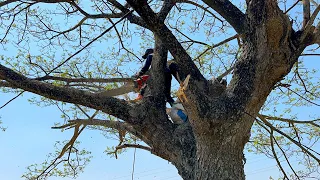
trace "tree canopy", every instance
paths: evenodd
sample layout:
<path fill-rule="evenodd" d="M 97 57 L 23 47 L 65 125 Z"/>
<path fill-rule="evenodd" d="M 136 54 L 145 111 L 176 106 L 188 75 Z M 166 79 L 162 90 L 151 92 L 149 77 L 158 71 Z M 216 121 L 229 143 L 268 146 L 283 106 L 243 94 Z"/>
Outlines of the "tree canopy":
<path fill-rule="evenodd" d="M 0 83 L 1 93 L 15 93 L 13 100 L 25 92 L 30 92 L 38 95 L 28 101 L 41 106 L 57 106 L 61 112 L 61 122 L 55 122 L 54 129 L 74 129 L 74 134 L 70 141 L 56 145 L 61 149 L 51 157 L 52 161 L 46 161 L 40 169 L 34 164 L 29 167 L 30 172 L 23 175 L 26 179 L 45 178 L 56 175 L 63 176 L 75 176 L 84 169 L 90 158 L 90 152 L 76 149 L 78 135 L 87 128 L 103 132 L 119 140 L 118 147 L 108 148 L 108 154 L 116 157 L 126 148 L 141 148 L 173 163 L 184 179 L 205 179 L 244 178 L 243 165 L 246 159 L 243 155 L 243 147 L 251 153 L 263 154 L 276 160 L 283 179 L 301 179 L 309 177 L 319 178 L 320 153 L 319 148 L 320 126 L 318 113 L 320 92 L 320 85 L 318 67 L 315 57 L 319 55 L 320 23 L 318 16 L 320 5 L 314 0 L 281 1 L 269 0 L 264 1 L 254 0 L 239 1 L 217 0 L 163 0 L 159 1 L 131 0 L 124 1 L 108 0 L 85 1 L 61 0 L 8 0 L 0 2 L 0 40 L 2 51 L 0 55 Z M 143 60 L 141 56 L 146 48 L 155 48 L 151 75 L 152 79 L 148 86 L 151 95 L 138 102 L 131 102 L 135 95 L 129 94 L 117 97 L 110 97 L 103 94 L 106 90 L 116 88 L 131 80 L 130 76 L 137 72 Z M 166 114 L 165 98 L 163 93 L 164 73 L 162 68 L 169 62 L 178 64 L 180 77 L 185 83 L 174 86 L 189 116 L 189 122 L 180 125 L 174 124 Z M 235 174 L 223 174 L 220 168 L 220 163 L 229 167 Z M 309 111 L 309 119 L 299 114 L 299 109 Z M 226 88 L 218 82 L 222 79 L 226 79 L 228 83 Z M 70 169 L 60 170 L 59 163 L 64 164 Z M 234 157 L 240 159 L 234 163 L 226 163 Z M 306 65 L 306 61 L 314 61 L 315 66 Z M 292 163 L 293 159 L 298 160 L 303 166 Z M 226 152 L 231 153 L 223 159 L 222 154 Z M 82 157 L 80 164 L 73 160 Z M 4 109 L 11 100 L 0 107 Z M 208 148 L 215 154 L 208 154 Z M 217 167 L 207 166 L 214 163 Z M 210 162 L 204 161 L 209 156 Z"/>

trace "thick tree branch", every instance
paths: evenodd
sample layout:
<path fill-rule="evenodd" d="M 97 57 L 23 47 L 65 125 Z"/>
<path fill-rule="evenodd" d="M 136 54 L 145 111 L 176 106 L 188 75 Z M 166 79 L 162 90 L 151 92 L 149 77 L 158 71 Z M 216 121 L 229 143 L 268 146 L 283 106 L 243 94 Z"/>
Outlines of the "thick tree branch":
<path fill-rule="evenodd" d="M 309 20 L 305 26 L 303 30 L 303 32 L 300 38 L 300 42 L 304 42 L 307 36 L 314 31 L 311 32 L 311 30 L 313 27 L 314 20 L 315 20 L 320 10 L 320 5 L 318 5 L 316 9 L 314 11 Z M 316 38 L 318 37 L 316 36 L 315 36 Z"/>
<path fill-rule="evenodd" d="M 8 1 L 4 1 L 0 2 L 0 7 L 1 7 L 14 2 L 17 2 L 19 0 L 6 0 Z"/>
<path fill-rule="evenodd" d="M 175 1 L 173 0 L 164 0 L 163 3 L 163 5 L 161 9 L 158 14 L 159 20 L 163 22 L 164 22 L 171 9 L 174 7 L 175 3 Z"/>
<path fill-rule="evenodd" d="M 159 111 L 159 108 L 155 102 L 151 102 L 147 104 L 142 104 L 134 109 L 125 101 L 110 97 L 105 97 L 72 88 L 66 88 L 54 86 L 53 85 L 30 79 L 15 72 L 1 65 L 0 66 L 0 78 L 5 80 L 16 87 L 55 100 L 67 102 L 81 105 L 96 109 L 119 118 L 131 124 L 133 128 L 129 131 L 145 142 L 154 149 L 155 154 L 165 159 L 170 160 L 175 159 L 174 155 L 178 149 L 177 145 L 172 138 L 173 126 L 166 118 L 165 111 Z M 158 116 L 148 120 L 150 114 L 149 111 L 154 112 L 159 112 Z M 79 125 L 71 123 L 61 128 L 73 127 Z M 97 121 L 87 121 L 93 124 L 98 122 Z M 168 149 L 162 149 L 162 147 L 168 147 Z"/>
<path fill-rule="evenodd" d="M 319 22 L 313 32 L 313 42 L 311 43 L 316 43 L 320 45 L 320 24 Z M 310 1 L 315 5 L 315 6 L 320 7 L 320 5 L 316 2 L 313 0 Z"/>
<path fill-rule="evenodd" d="M 83 91 L 72 88 L 58 87 L 53 85 L 30 79 L 24 76 L 19 74 L 8 68 L 0 64 L 0 79 L 6 80 L 9 83 L 18 88 L 55 100 L 77 104 L 78 104 L 102 111 L 126 121 L 130 119 L 129 111 L 131 108 L 126 101 L 117 99 L 112 97 L 103 97 L 103 98 L 98 95 Z"/>
<path fill-rule="evenodd" d="M 310 19 L 310 1 L 308 0 L 303 0 L 303 28 L 304 28 Z"/>
<path fill-rule="evenodd" d="M 4 87 L 11 88 L 15 89 L 16 87 L 9 83 L 5 81 L 0 81 L 0 87 Z"/>
<path fill-rule="evenodd" d="M 69 83 L 79 82 L 92 83 L 103 83 L 120 82 L 130 82 L 134 80 L 131 78 L 105 78 L 107 79 L 101 78 L 68 78 L 53 76 L 48 75 L 48 76 L 41 77 L 39 78 L 35 78 L 34 80 L 44 81 L 47 80 L 54 80 L 61 81 Z"/>
<path fill-rule="evenodd" d="M 180 74 L 183 80 L 189 74 L 191 74 L 192 78 L 202 81 L 204 81 L 204 78 L 194 63 L 191 58 L 184 49 L 176 38 L 164 23 L 159 20 L 159 19 L 147 3 L 146 1 L 142 0 L 127 0 L 127 1 L 135 10 L 146 23 L 150 28 L 161 40 L 163 42 L 167 45 L 167 47 L 177 63 L 179 67 L 182 71 Z"/>
<path fill-rule="evenodd" d="M 201 0 L 205 3 L 210 7 L 213 9 L 223 17 L 235 30 L 238 34 L 241 34 L 245 32 L 245 15 L 234 5 L 228 0 Z"/>

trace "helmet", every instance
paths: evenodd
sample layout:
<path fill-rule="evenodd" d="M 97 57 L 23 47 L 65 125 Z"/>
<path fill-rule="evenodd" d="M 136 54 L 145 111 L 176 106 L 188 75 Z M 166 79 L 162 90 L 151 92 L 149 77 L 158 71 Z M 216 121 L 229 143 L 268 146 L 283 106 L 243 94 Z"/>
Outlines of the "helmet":
<path fill-rule="evenodd" d="M 146 50 L 144 55 L 141 57 L 144 59 L 146 59 L 148 55 L 153 53 L 155 51 L 151 48 L 150 48 Z"/>

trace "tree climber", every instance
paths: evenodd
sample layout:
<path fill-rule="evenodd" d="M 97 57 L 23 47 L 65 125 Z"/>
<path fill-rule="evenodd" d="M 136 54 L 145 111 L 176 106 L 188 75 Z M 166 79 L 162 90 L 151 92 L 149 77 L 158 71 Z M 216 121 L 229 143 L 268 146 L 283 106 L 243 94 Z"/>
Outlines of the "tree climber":
<path fill-rule="evenodd" d="M 166 65 L 166 68 L 164 69 L 165 75 L 165 93 L 166 101 L 172 106 L 174 102 L 173 98 L 171 96 L 171 82 L 172 78 L 170 70 Z M 141 57 L 144 59 L 146 59 L 144 66 L 142 68 L 134 77 L 139 77 L 145 74 L 149 69 L 151 65 L 154 50 L 150 48 L 146 50 L 144 55 Z M 140 100 L 142 99 L 145 92 L 146 86 L 145 84 L 144 88 L 143 86 L 140 91 L 136 100 Z"/>

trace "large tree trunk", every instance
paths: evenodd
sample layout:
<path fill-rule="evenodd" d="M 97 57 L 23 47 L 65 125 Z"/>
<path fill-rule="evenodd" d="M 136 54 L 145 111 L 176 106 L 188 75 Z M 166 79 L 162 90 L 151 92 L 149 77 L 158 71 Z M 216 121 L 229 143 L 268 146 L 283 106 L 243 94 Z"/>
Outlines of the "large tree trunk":
<path fill-rule="evenodd" d="M 230 179 L 239 180 L 245 178 L 243 166 L 243 145 L 241 145 L 233 138 L 229 136 L 222 138 L 217 138 L 204 136 L 200 138 L 197 138 L 197 150 L 196 157 L 197 161 L 195 165 L 195 179 L 202 180 L 207 180 L 211 179 L 218 180 L 226 180 Z"/>
<path fill-rule="evenodd" d="M 289 71 L 298 58 L 295 54 L 301 53 L 302 49 L 297 49 L 292 42 L 292 31 L 290 21 L 277 7 L 275 1 L 252 1 L 248 11 L 248 31 L 245 35 L 245 40 L 242 47 L 241 56 L 235 67 L 233 77 L 231 82 L 226 90 L 221 89 L 215 82 L 206 84 L 194 82 L 182 93 L 185 98 L 184 103 L 189 115 L 190 121 L 196 144 L 195 160 L 193 170 L 194 175 L 192 179 L 201 180 L 224 180 L 228 179 L 237 180 L 245 179 L 243 160 L 243 153 L 244 147 L 249 139 L 251 127 L 257 114 L 276 83 L 280 81 Z M 194 89 L 203 89 L 203 92 L 198 92 Z M 195 85 L 200 85 L 197 88 L 191 87 Z M 184 177 L 184 173 L 180 175 L 185 179 L 189 179 Z M 191 77 L 191 81 L 198 81 Z"/>

